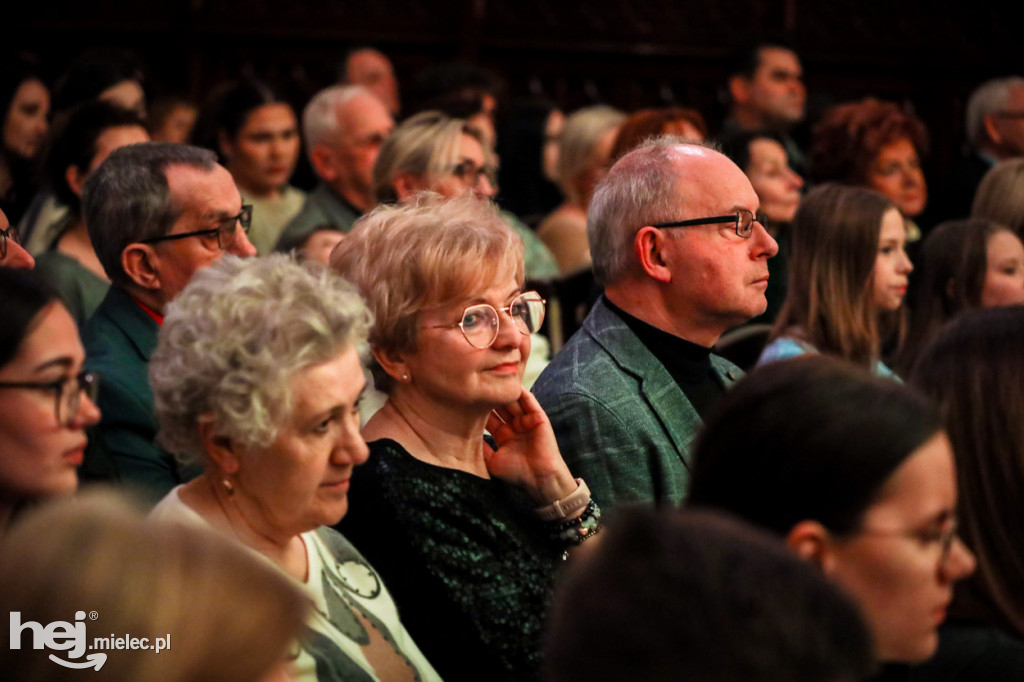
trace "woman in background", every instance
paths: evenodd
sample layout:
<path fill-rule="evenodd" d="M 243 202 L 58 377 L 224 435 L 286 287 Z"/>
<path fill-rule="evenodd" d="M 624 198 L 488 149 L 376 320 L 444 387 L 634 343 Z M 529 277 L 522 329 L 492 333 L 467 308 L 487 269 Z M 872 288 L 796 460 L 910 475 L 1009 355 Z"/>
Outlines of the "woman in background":
<path fill-rule="evenodd" d="M 608 106 L 595 106 L 576 111 L 566 119 L 559 147 L 557 178 L 565 196 L 565 201 L 538 225 L 537 234 L 557 260 L 561 276 L 571 275 L 590 268 L 591 260 L 586 231 L 586 210 L 594 188 L 612 162 L 611 151 L 620 127 L 626 118 L 624 114 Z"/>
<path fill-rule="evenodd" d="M 979 308 L 1012 305 L 1024 303 L 1024 245 L 1013 231 L 997 223 L 980 218 L 941 223 L 924 240 L 919 257 L 919 274 L 914 277 L 908 298 L 909 322 L 907 334 L 899 352 L 900 366 L 904 373 L 909 371 L 920 350 L 948 322 L 961 313 Z"/>
<path fill-rule="evenodd" d="M 816 187 L 803 198 L 792 225 L 790 272 L 787 297 L 759 363 L 764 363 L 808 353 L 833 355 L 885 376 L 895 376 L 881 360 L 882 315 L 901 310 L 912 266 L 904 248 L 906 237 L 902 216 L 889 199 L 876 191 L 834 184 Z"/>
<path fill-rule="evenodd" d="M 809 161 L 811 178 L 814 183 L 837 182 L 877 190 L 890 199 L 907 221 L 908 241 L 915 241 L 922 236 L 914 221 L 923 211 L 927 202 L 927 186 L 921 166 L 921 158 L 927 150 L 927 132 L 921 120 L 894 103 L 868 98 L 860 101 L 837 105 L 828 110 L 813 131 Z"/>
<path fill-rule="evenodd" d="M 41 148 L 48 126 L 48 116 L 50 105 L 50 97 L 48 89 L 31 65 L 19 59 L 12 59 L 0 66 L 0 208 L 13 224 L 18 224 L 32 199 L 37 188 L 33 173 L 33 164 Z"/>
<path fill-rule="evenodd" d="M 971 213 L 972 217 L 990 220 L 1009 227 L 1024 241 L 1024 159 L 1010 159 L 996 164 L 986 173 L 978 187 L 975 195 Z"/>
<path fill-rule="evenodd" d="M 245 203 L 253 205 L 253 217 L 249 237 L 260 255 L 271 253 L 284 227 L 301 209 L 305 196 L 303 192 L 288 184 L 297 163 L 300 150 L 300 139 L 297 120 L 292 108 L 279 93 L 266 84 L 252 79 L 247 79 L 222 86 L 213 93 L 200 113 L 193 131 L 193 143 L 216 151 L 223 164 L 231 173 Z"/>
<path fill-rule="evenodd" d="M 690 141 L 703 142 L 707 136 L 707 126 L 701 114 L 695 110 L 682 107 L 665 107 L 637 111 L 626 118 L 619 130 L 610 154 L 612 162 L 635 148 L 648 139 L 665 135 L 673 135 Z"/>

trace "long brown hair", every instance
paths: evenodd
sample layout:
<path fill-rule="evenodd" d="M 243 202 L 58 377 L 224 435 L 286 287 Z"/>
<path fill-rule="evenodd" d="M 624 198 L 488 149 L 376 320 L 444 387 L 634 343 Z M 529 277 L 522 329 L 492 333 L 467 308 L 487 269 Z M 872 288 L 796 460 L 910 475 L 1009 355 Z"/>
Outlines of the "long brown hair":
<path fill-rule="evenodd" d="M 1024 548 L 1019 540 L 1024 536 L 1024 357 L 1020 346 L 1024 333 L 1024 306 L 980 309 L 960 315 L 925 347 L 913 367 L 908 381 L 940 404 L 957 463 L 961 537 L 977 556 L 978 572 L 957 588 L 954 610 L 959 615 L 980 618 L 1005 629 L 1017 637 L 1024 637 Z"/>
<path fill-rule="evenodd" d="M 878 359 L 880 342 L 879 315 L 873 296 L 873 271 L 877 256 L 882 216 L 895 205 L 880 193 L 862 188 L 826 183 L 814 189 L 802 201 L 792 224 L 789 285 L 787 297 L 771 335 L 772 339 L 785 335 L 795 335 L 810 343 L 820 352 L 840 357 L 869 368 Z"/>

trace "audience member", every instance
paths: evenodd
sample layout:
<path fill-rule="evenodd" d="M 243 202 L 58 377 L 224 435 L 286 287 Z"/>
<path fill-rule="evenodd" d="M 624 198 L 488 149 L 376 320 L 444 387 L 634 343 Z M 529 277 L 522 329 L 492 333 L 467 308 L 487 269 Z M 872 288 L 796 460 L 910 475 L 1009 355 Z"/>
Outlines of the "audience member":
<path fill-rule="evenodd" d="M 250 78 L 223 85 L 212 94 L 203 107 L 196 122 L 192 137 L 193 143 L 216 151 L 220 160 L 229 171 L 245 203 L 253 206 L 251 240 L 260 255 L 271 252 L 285 226 L 301 209 L 306 194 L 288 184 L 297 163 L 300 147 L 298 125 L 294 112 L 282 95 L 266 84 Z"/>
<path fill-rule="evenodd" d="M 0 267 L 19 268 L 30 269 L 34 267 L 34 258 L 22 247 L 17 227 L 9 223 L 4 212 L 0 209 Z"/>
<path fill-rule="evenodd" d="M 347 56 L 343 65 L 342 81 L 344 84 L 363 87 L 377 97 L 392 117 L 397 116 L 400 109 L 400 100 L 398 84 L 391 61 L 384 54 L 373 48 L 365 47 L 351 51 Z"/>
<path fill-rule="evenodd" d="M 279 251 L 297 250 L 304 252 L 311 238 L 324 239 L 319 233 L 327 226 L 335 232 L 348 232 L 358 217 L 377 204 L 373 192 L 373 167 L 382 144 L 393 128 L 393 119 L 378 98 L 361 86 L 333 86 L 317 93 L 304 109 L 302 124 L 308 158 L 319 180 L 317 186 L 306 198 L 301 211 L 284 228 L 275 248 Z"/>
<path fill-rule="evenodd" d="M 907 222 L 908 239 L 913 242 L 921 237 L 920 230 L 913 221 L 922 213 L 928 200 L 927 187 L 919 160 L 927 150 L 927 135 L 923 123 L 915 116 L 894 103 L 868 98 L 860 101 L 837 105 L 827 111 L 814 129 L 810 157 L 810 175 L 815 183 L 834 182 L 876 189 L 893 202 Z"/>
<path fill-rule="evenodd" d="M 696 444 L 689 506 L 718 508 L 781 536 L 798 556 L 815 564 L 857 602 L 873 633 L 876 654 L 883 663 L 917 663 L 932 657 L 940 641 L 937 632 L 953 594 L 953 585 L 973 572 L 976 560 L 956 535 L 957 491 L 953 455 L 934 406 L 899 383 L 874 376 L 843 361 L 817 356 L 789 360 L 757 369 L 726 396 L 709 419 Z"/>
<path fill-rule="evenodd" d="M 1006 226 L 1016 232 L 1024 240 L 1024 158 L 999 162 L 986 173 L 978 187 L 971 211 L 971 217 L 990 220 Z"/>
<path fill-rule="evenodd" d="M 93 663 L 92 679 L 120 682 L 193 682 L 201 679 L 222 682 L 268 682 L 285 679 L 285 662 L 296 639 L 302 636 L 303 619 L 310 607 L 305 598 L 286 578 L 258 558 L 207 531 L 178 524 L 163 524 L 140 518 L 130 505 L 107 492 L 55 503 L 24 517 L 0 544 L 0 609 L 20 613 L 21 632 L 11 632 L 12 643 L 20 639 L 19 648 L 4 648 L 4 675 L 10 679 L 61 682 L 76 675 L 51 659 L 56 657 L 79 668 Z M 28 622 L 37 623 L 51 631 L 60 623 L 73 623 L 56 633 L 52 654 L 33 646 L 40 636 Z M 107 638 L 109 651 L 94 650 L 94 641 Z M 98 618 L 95 622 L 84 620 L 86 611 Z M 147 648 L 129 646 L 132 639 Z"/>
<path fill-rule="evenodd" d="M 45 166 L 48 184 L 59 204 L 66 208 L 64 215 L 58 222 L 40 231 L 46 238 L 46 250 L 36 257 L 37 268 L 54 288 L 81 328 L 103 300 L 109 286 L 109 280 L 91 242 L 82 213 L 81 202 L 82 189 L 89 174 L 99 166 L 114 149 L 130 144 L 147 141 L 148 136 L 142 122 L 135 113 L 103 101 L 91 101 L 73 108 L 54 126 L 45 156 Z"/>
<path fill-rule="evenodd" d="M 370 336 L 375 384 L 388 395 L 387 402 L 364 426 L 371 457 L 353 476 L 352 507 L 340 527 L 379 569 L 396 597 L 409 629 L 445 680 L 534 680 L 538 672 L 542 623 L 554 573 L 565 551 L 597 532 L 599 513 L 584 483 L 570 474 L 539 403 L 520 384 L 534 334 L 544 319 L 544 300 L 535 292 L 525 290 L 521 241 L 508 229 L 493 205 L 466 197 L 442 200 L 427 194 L 401 206 L 384 206 L 365 217 L 332 254 L 332 268 L 357 284 L 375 316 Z"/>
<path fill-rule="evenodd" d="M 315 606 L 293 667 L 293 680 L 340 680 L 439 679 L 409 636 L 380 577 L 344 537 L 324 527 L 338 522 L 348 509 L 348 492 L 353 467 L 366 461 L 367 448 L 359 432 L 358 403 L 365 384 L 359 356 L 371 319 L 354 288 L 318 264 L 299 265 L 283 254 L 245 261 L 231 257 L 197 274 L 170 307 L 150 366 L 162 444 L 178 456 L 202 462 L 203 474 L 170 492 L 153 511 L 154 518 L 211 527 L 266 557 L 298 583 Z"/>
<path fill-rule="evenodd" d="M 373 170 L 373 187 L 376 198 L 381 203 L 406 202 L 419 192 L 430 190 L 448 198 L 469 194 L 488 200 L 494 197 L 494 156 L 479 130 L 463 119 L 452 118 L 438 111 L 431 111 L 418 114 L 402 122 L 385 141 L 382 146 Z M 557 273 L 557 267 L 551 254 L 533 232 L 513 215 L 503 211 L 500 216 L 523 240 L 525 247 L 526 278 L 532 281 L 552 279 Z"/>
<path fill-rule="evenodd" d="M 721 141 L 722 151 L 744 171 L 757 195 L 761 211 L 769 220 L 769 232 L 779 244 L 779 253 L 769 261 L 769 279 L 766 297 L 768 303 L 765 313 L 752 319 L 752 323 L 772 323 L 777 317 L 785 300 L 788 286 L 789 230 L 800 202 L 804 181 L 788 164 L 783 138 L 770 130 L 736 132 Z"/>
<path fill-rule="evenodd" d="M 1012 76 L 989 80 L 974 90 L 967 103 L 965 122 L 967 141 L 962 155 L 953 166 L 942 192 L 937 197 L 935 214 L 942 220 L 963 218 L 970 215 L 972 200 L 983 177 L 997 162 L 1024 155 L 1024 77 Z"/>
<path fill-rule="evenodd" d="M 729 73 L 728 88 L 730 111 L 723 125 L 722 134 L 726 136 L 745 130 L 771 130 L 779 134 L 787 153 L 788 165 L 802 176 L 806 174 L 805 155 L 788 132 L 804 119 L 806 98 L 802 66 L 798 56 L 789 41 L 779 38 L 768 38 L 760 40 L 748 40 L 735 52 Z"/>
<path fill-rule="evenodd" d="M 904 249 L 906 234 L 903 220 L 893 203 L 881 193 L 866 189 L 826 183 L 809 192 L 801 203 L 792 225 L 789 281 L 787 297 L 759 363 L 766 363 L 809 353 L 833 355 L 883 376 L 896 376 L 881 360 L 883 315 L 900 311 L 913 267 Z"/>
<path fill-rule="evenodd" d="M 533 228 L 562 201 L 562 194 L 555 182 L 559 142 L 564 124 L 564 114 L 551 102 L 542 98 L 530 98 L 513 101 L 501 118 L 498 131 L 497 152 L 501 162 L 498 169 L 499 205 L 513 214 L 521 217 L 526 224 Z"/>
<path fill-rule="evenodd" d="M 566 119 L 559 144 L 557 178 L 566 200 L 541 222 L 537 229 L 537 234 L 556 258 L 561 275 L 569 275 L 591 268 L 591 254 L 587 239 L 587 209 L 594 189 L 611 164 L 611 150 L 625 115 L 608 106 L 595 106 L 576 111 Z"/>
<path fill-rule="evenodd" d="M 197 106 L 189 99 L 179 96 L 165 96 L 154 101 L 149 110 L 146 124 L 150 138 L 154 141 L 178 143 L 182 144 L 187 143 L 191 135 L 198 113 Z"/>
<path fill-rule="evenodd" d="M 626 118 L 618 132 L 610 153 L 610 158 L 613 162 L 649 139 L 666 135 L 673 135 L 695 142 L 703 142 L 707 136 L 707 127 L 702 115 L 695 110 L 682 107 L 665 107 L 637 111 Z"/>
<path fill-rule="evenodd" d="M 721 153 L 674 138 L 661 138 L 622 157 L 596 188 L 590 207 L 588 230 L 595 276 L 606 289 L 579 331 L 557 355 L 533 387 L 548 416 L 573 474 L 586 478 L 599 504 L 609 506 L 625 502 L 679 503 L 688 487 L 690 445 L 702 422 L 702 416 L 740 374 L 739 369 L 709 351 L 722 333 L 766 310 L 767 260 L 777 252 L 777 244 L 756 216 L 758 199 L 744 173 Z"/>
<path fill-rule="evenodd" d="M 12 223 L 18 224 L 37 190 L 32 167 L 47 131 L 50 96 L 46 86 L 31 64 L 19 59 L 12 59 L 0 65 L 0 208 Z"/>
<path fill-rule="evenodd" d="M 572 567 L 558 589 L 546 637 L 546 682 L 696 681 L 705 682 L 851 682 L 864 679 L 874 668 L 872 639 L 857 607 L 815 568 L 792 554 L 777 539 L 725 516 L 707 511 L 634 509 L 624 513 L 589 554 Z"/>
<path fill-rule="evenodd" d="M 1024 553 L 1018 540 L 1024 530 L 1024 410 L 1024 366 L 1019 345 L 1024 331 L 1024 308 L 1013 307 L 967 313 L 952 322 L 927 345 L 912 370 L 909 381 L 940 404 L 957 462 L 960 528 L 965 541 L 978 558 L 978 573 L 957 586 L 950 610 L 951 623 L 942 631 L 942 647 L 932 666 L 936 668 L 960 667 L 970 653 L 976 664 L 988 667 L 990 677 L 977 676 L 963 679 L 1022 679 L 1024 672 Z M 1004 641 L 1007 636 L 1014 639 L 1012 646 Z M 978 651 L 983 645 L 989 648 L 983 653 Z"/>
<path fill-rule="evenodd" d="M 194 474 L 154 443 L 157 428 L 147 367 L 168 302 L 178 294 L 196 271 L 216 261 L 226 252 L 242 255 L 256 255 L 246 235 L 252 208 L 244 206 L 230 175 L 209 150 L 168 143 L 142 143 L 116 149 L 89 177 L 83 189 L 82 203 L 89 235 L 112 285 L 82 332 L 90 369 L 104 376 L 98 400 L 105 416 L 98 429 L 99 443 L 123 481 L 140 486 L 157 499 Z"/>
<path fill-rule="evenodd" d="M 64 307 L 36 273 L 0 267 L 0 392 L 0 537 L 4 534 L 16 510 L 27 502 L 73 492 L 77 486 L 76 467 L 81 464 L 87 440 L 85 428 L 99 421 L 100 414 L 95 404 L 97 377 L 83 370 L 85 356 L 74 322 Z"/>
<path fill-rule="evenodd" d="M 145 81 L 141 61 L 137 55 L 127 50 L 105 47 L 88 49 L 73 60 L 55 85 L 52 106 L 53 112 L 60 114 L 82 103 L 99 99 L 135 112 L 142 119 L 146 118 L 146 100 L 143 85 Z"/>
<path fill-rule="evenodd" d="M 912 280 L 908 299 L 909 323 L 906 337 L 899 351 L 900 366 L 904 372 L 909 370 L 923 346 L 931 340 L 946 323 L 961 313 L 978 308 L 1020 304 L 1024 303 L 1024 245 L 1014 232 L 1003 226 L 985 219 L 976 218 L 941 223 L 925 239 L 920 253 L 919 274 Z"/>

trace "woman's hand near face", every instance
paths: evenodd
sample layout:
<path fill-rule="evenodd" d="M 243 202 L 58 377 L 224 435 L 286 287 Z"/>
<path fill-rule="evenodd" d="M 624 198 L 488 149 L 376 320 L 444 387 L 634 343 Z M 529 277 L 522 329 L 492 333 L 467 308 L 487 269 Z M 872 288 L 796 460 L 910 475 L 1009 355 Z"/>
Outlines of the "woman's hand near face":
<path fill-rule="evenodd" d="M 488 418 L 487 429 L 495 440 L 497 448 L 493 449 L 485 443 L 485 460 L 488 471 L 493 476 L 525 488 L 540 505 L 548 504 L 565 497 L 577 489 L 577 485 L 561 455 L 549 420 L 535 397 L 523 388 L 518 399 L 492 412 Z"/>

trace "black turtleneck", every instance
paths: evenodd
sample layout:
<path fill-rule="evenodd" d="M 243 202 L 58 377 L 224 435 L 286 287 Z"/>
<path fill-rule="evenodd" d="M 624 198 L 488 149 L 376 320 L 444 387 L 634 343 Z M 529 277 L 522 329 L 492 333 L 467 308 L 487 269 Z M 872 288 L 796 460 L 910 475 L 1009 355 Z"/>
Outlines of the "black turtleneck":
<path fill-rule="evenodd" d="M 627 313 L 606 298 L 605 302 L 611 311 L 619 316 L 650 352 L 661 362 L 703 420 L 707 412 L 726 390 L 713 370 L 710 359 L 711 349 L 694 343 L 653 326 Z"/>

